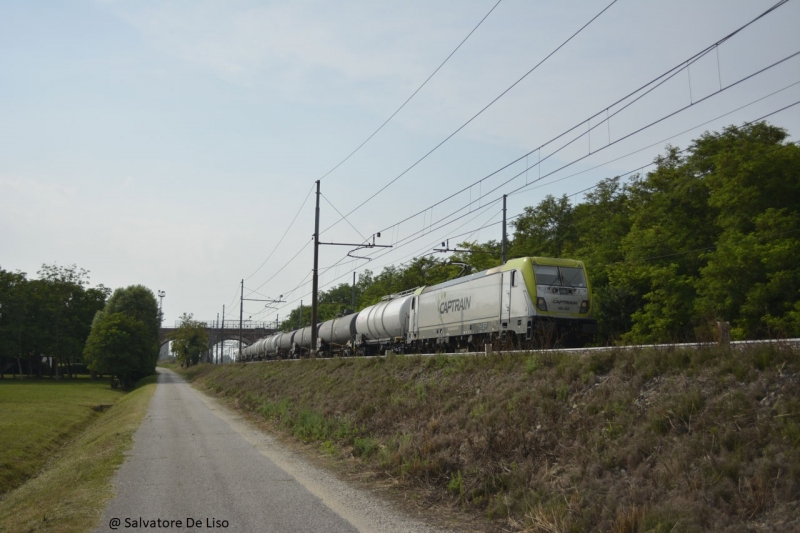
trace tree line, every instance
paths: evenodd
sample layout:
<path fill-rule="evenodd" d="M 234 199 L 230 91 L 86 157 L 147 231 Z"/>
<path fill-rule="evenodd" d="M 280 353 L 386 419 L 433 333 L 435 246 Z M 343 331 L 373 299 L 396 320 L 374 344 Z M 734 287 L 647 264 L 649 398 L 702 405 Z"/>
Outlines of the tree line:
<path fill-rule="evenodd" d="M 73 266 L 65 267 L 44 264 L 38 272 L 39 279 L 28 279 L 26 273 L 6 271 L 0 267 L 0 378 L 6 373 L 17 375 L 26 374 L 41 377 L 49 375 L 59 379 L 62 375 L 73 377 L 83 363 L 83 350 L 96 312 L 102 309 L 111 291 L 102 285 L 89 287 L 88 271 Z"/>
<path fill-rule="evenodd" d="M 623 180 L 618 176 L 603 180 L 576 205 L 566 196 L 548 196 L 536 205 L 528 207 L 512 223 L 513 233 L 509 238 L 508 257 L 542 256 L 578 259 L 584 261 L 593 287 L 599 344 L 704 341 L 713 339 L 717 321 L 729 321 L 733 338 L 748 339 L 800 335 L 800 147 L 789 141 L 786 130 L 761 122 L 703 134 L 682 150 L 670 146 L 656 159 L 654 170 Z M 494 239 L 485 243 L 465 242 L 458 247 L 469 250 L 446 259 L 424 256 L 404 265 L 387 267 L 378 275 L 366 270 L 355 284 L 356 306 L 352 305 L 352 284 L 341 284 L 320 294 L 319 317 L 324 320 L 377 303 L 382 296 L 444 281 L 467 271 L 477 271 L 501 265 L 501 244 Z M 294 309 L 283 325 L 285 331 L 310 323 L 310 308 Z"/>
<path fill-rule="evenodd" d="M 45 264 L 38 272 L 38 279 L 29 279 L 26 273 L 0 270 L 0 379 L 8 373 L 14 376 L 73 378 L 86 371 L 113 376 L 111 381 L 128 388 L 138 379 L 154 372 L 160 346 L 159 333 L 161 318 L 154 293 L 142 285 L 134 285 L 112 291 L 102 285 L 89 287 L 89 272 L 74 265 L 66 267 Z"/>

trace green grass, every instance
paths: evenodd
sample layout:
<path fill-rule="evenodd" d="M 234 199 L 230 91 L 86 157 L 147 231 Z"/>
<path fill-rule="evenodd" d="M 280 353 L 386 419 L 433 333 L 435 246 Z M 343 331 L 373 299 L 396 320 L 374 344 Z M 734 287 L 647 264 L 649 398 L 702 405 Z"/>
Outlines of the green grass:
<path fill-rule="evenodd" d="M 86 375 L 77 379 L 47 380 L 0 380 L 0 451 L 0 496 L 23 483 L 35 474 L 62 445 L 83 430 L 102 414 L 95 408 L 100 405 L 110 405 L 115 403 L 125 394 L 117 389 L 111 389 L 108 380 L 91 381 Z"/>
<path fill-rule="evenodd" d="M 74 532 L 93 531 L 98 525 L 107 501 L 112 495 L 113 474 L 124 459 L 124 452 L 131 446 L 133 435 L 147 411 L 155 386 L 155 376 L 143 379 L 134 391 L 124 394 L 109 390 L 113 395 L 105 394 L 102 384 L 97 387 L 91 383 L 74 383 L 70 386 L 32 383 L 24 383 L 12 388 L 15 398 L 28 397 L 47 408 L 54 395 L 62 400 L 61 409 L 70 413 L 73 406 L 86 407 L 85 404 L 100 400 L 116 400 L 114 406 L 100 414 L 91 414 L 88 420 L 77 415 L 72 418 L 82 419 L 83 430 L 59 450 L 49 452 L 47 462 L 35 477 L 4 495 L 0 501 L 0 532 Z M 43 439 L 49 433 L 33 427 Z M 41 417 L 29 411 L 40 423 Z M 30 391 L 18 390 L 31 387 Z"/>

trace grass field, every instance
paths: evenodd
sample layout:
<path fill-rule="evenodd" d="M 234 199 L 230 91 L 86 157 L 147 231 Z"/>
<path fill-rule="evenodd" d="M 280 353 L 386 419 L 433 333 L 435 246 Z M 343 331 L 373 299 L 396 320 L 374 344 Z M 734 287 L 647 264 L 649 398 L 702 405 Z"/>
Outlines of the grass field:
<path fill-rule="evenodd" d="M 81 432 L 99 416 L 98 406 L 115 404 L 125 394 L 116 389 L 111 389 L 108 380 L 91 381 L 86 375 L 74 380 L 0 380 L 0 463 L 0 496 L 23 483 L 38 472 L 41 468 L 63 444 Z"/>
<path fill-rule="evenodd" d="M 428 506 L 448 505 L 490 518 L 487 529 L 553 532 L 584 531 L 644 532 L 695 531 L 800 531 L 800 353 L 785 346 L 765 346 L 736 351 L 714 348 L 702 349 L 619 351 L 587 355 L 550 353 L 523 355 L 358 358 L 272 362 L 243 365 L 201 365 L 182 372 L 202 387 L 285 432 L 349 464 L 356 457 L 360 472 L 371 472 L 378 484 L 390 481 L 393 487 L 405 487 L 404 499 Z"/>
<path fill-rule="evenodd" d="M 112 476 L 124 459 L 124 453 L 131 445 L 133 435 L 147 411 L 154 390 L 156 377 L 152 376 L 141 381 L 133 392 L 125 393 L 110 389 L 108 383 L 85 380 L 40 383 L 30 382 L 0 384 L 0 433 L 3 449 L 0 471 L 5 472 L 8 465 L 14 466 L 14 475 L 8 477 L 7 483 L 20 486 L 0 496 L 0 532 L 78 532 L 94 530 L 112 491 Z M 100 412 L 93 410 L 92 406 L 113 404 L 112 408 Z M 21 486 L 20 481 L 35 475 Z"/>

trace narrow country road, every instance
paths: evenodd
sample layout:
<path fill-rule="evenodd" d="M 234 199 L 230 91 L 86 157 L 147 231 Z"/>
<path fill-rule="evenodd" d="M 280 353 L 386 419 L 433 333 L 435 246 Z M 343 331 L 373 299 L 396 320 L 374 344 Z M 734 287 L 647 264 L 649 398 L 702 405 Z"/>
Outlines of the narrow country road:
<path fill-rule="evenodd" d="M 133 447 L 114 478 L 116 496 L 110 501 L 98 532 L 144 530 L 168 531 L 205 530 L 247 532 L 291 532 L 434 531 L 426 525 L 400 516 L 363 493 L 301 461 L 284 450 L 271 438 L 253 429 L 234 413 L 194 389 L 174 372 L 159 368 L 158 384 L 147 415 L 134 437 Z"/>

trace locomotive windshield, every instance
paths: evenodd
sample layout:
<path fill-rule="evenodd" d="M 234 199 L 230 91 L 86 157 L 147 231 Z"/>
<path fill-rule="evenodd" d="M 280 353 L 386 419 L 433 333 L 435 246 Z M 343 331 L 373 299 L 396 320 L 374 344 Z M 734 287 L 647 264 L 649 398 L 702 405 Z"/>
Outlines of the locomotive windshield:
<path fill-rule="evenodd" d="M 560 267 L 559 270 L 561 271 L 562 283 L 564 286 L 586 288 L 586 280 L 583 269 L 579 268 L 565 267 Z"/>
<path fill-rule="evenodd" d="M 537 285 L 561 286 L 586 288 L 586 280 L 583 269 L 571 267 L 561 267 L 541 265 L 534 265 L 534 271 Z"/>

